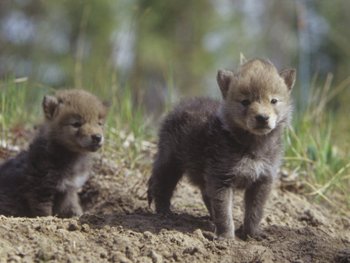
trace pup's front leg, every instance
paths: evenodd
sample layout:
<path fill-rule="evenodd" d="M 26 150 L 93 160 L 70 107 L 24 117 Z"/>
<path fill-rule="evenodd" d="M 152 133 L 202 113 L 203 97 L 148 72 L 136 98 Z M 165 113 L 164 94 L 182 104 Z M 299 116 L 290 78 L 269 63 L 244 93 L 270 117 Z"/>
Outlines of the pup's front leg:
<path fill-rule="evenodd" d="M 257 238 L 259 235 L 259 224 L 262 218 L 264 206 L 271 190 L 272 180 L 271 176 L 264 176 L 252 184 L 245 192 L 245 216 L 244 220 L 242 238 L 252 237 L 253 238 Z"/>
<path fill-rule="evenodd" d="M 80 216 L 84 213 L 80 205 L 79 198 L 79 197 L 76 190 L 70 189 L 62 193 L 58 193 L 56 196 L 55 200 L 54 213 L 61 217 L 65 218 L 68 217 Z"/>
<path fill-rule="evenodd" d="M 232 203 L 233 197 L 232 199 L 233 192 L 232 188 L 227 186 L 216 187 L 212 185 L 209 188 L 208 195 L 210 196 L 211 206 L 212 215 L 215 226 L 215 233 L 219 239 L 226 238 L 234 238 L 235 236 L 234 229 L 234 225 L 232 213 Z"/>
<path fill-rule="evenodd" d="M 53 211 L 53 196 L 49 196 L 41 197 L 43 196 L 38 196 L 34 193 L 33 193 L 31 194 L 26 195 L 30 211 L 29 210 L 27 214 L 33 217 L 42 216 L 51 216 Z"/>

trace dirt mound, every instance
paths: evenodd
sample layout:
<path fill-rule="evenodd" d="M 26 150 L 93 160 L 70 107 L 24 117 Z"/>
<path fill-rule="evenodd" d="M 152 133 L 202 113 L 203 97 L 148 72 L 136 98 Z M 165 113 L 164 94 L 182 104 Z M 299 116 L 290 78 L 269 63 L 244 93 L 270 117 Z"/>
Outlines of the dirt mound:
<path fill-rule="evenodd" d="M 37 218 L 33 219 L 0 217 L 0 262 L 39 262 L 43 261 L 60 262 L 193 262 L 350 262 L 350 220 L 345 217 L 335 217 L 325 208 L 309 203 L 304 197 L 275 188 L 265 210 L 265 217 L 262 223 L 265 238 L 260 241 L 254 240 L 243 241 L 238 239 L 221 241 L 215 240 L 212 233 L 213 227 L 201 199 L 199 191 L 184 181 L 179 184 L 173 200 L 173 215 L 167 217 L 155 215 L 149 208 L 145 197 L 146 181 L 149 174 L 150 158 L 136 169 L 128 169 L 128 163 L 116 163 L 102 158 L 96 161 L 95 174 L 81 192 L 82 203 L 86 212 L 81 218 L 61 219 L 53 217 Z M 234 219 L 237 228 L 242 223 L 242 198 L 239 194 L 235 199 Z"/>

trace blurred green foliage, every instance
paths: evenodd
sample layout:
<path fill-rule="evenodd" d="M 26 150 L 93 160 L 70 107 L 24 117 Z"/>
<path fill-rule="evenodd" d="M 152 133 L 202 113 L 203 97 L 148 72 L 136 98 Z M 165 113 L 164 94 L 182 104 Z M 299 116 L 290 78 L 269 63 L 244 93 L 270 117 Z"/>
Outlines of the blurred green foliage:
<path fill-rule="evenodd" d="M 42 95 L 57 88 L 82 87 L 111 102 L 111 111 L 108 122 L 108 145 L 112 148 L 120 147 L 127 140 L 143 140 L 150 129 L 146 128 L 150 116 L 159 116 L 181 97 L 207 95 L 220 97 L 215 78 L 217 70 L 221 68 L 234 69 L 239 62 L 240 51 L 248 58 L 257 57 L 269 58 L 278 68 L 295 67 L 298 71 L 298 82 L 293 92 L 297 107 L 293 127 L 287 135 L 286 167 L 306 172 L 305 181 L 310 187 L 312 193 L 329 199 L 328 195 L 338 193 L 350 205 L 348 190 L 350 179 L 349 173 L 350 149 L 349 137 L 350 131 L 350 88 L 350 31 L 347 27 L 350 23 L 350 1 L 304 0 L 289 1 L 269 0 L 254 1 L 208 0 L 195 1 L 129 0 L 0 0 L 0 123 L 1 139 L 6 138 L 10 127 L 19 123 L 37 122 Z"/>

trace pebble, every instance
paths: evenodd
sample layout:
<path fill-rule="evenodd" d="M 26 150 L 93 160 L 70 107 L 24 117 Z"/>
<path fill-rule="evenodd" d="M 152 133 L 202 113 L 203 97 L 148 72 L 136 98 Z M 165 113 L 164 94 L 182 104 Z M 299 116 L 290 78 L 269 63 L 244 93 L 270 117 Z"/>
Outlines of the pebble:
<path fill-rule="evenodd" d="M 153 263 L 151 258 L 147 257 L 141 257 L 137 259 L 136 263 Z"/>
<path fill-rule="evenodd" d="M 3 261 L 1 262 L 6 262 L 17 263 L 22 262 L 22 261 L 21 257 L 14 255 L 10 256 L 7 260 L 8 261 Z"/>
<path fill-rule="evenodd" d="M 185 248 L 183 252 L 183 254 L 188 254 L 193 255 L 201 251 L 199 249 L 198 247 L 187 247 L 189 248 Z"/>
<path fill-rule="evenodd" d="M 202 229 L 196 229 L 193 233 L 194 237 L 204 240 L 202 239 L 206 239 L 205 238 L 201 230 Z"/>
<path fill-rule="evenodd" d="M 83 224 L 82 227 L 81 226 L 83 232 L 89 232 L 90 230 L 90 226 L 87 224 Z"/>
<path fill-rule="evenodd" d="M 79 225 L 78 227 L 77 223 L 73 222 L 75 223 L 71 223 L 69 224 L 67 229 L 70 231 L 74 231 L 79 230 Z"/>
<path fill-rule="evenodd" d="M 143 236 L 147 239 L 151 239 L 153 235 L 150 231 L 145 231 L 143 234 Z"/>
<path fill-rule="evenodd" d="M 127 258 L 124 254 L 120 252 L 116 252 L 111 258 L 111 262 L 118 263 L 131 263 L 132 261 Z"/>
<path fill-rule="evenodd" d="M 148 255 L 152 260 L 153 263 L 162 263 L 163 261 L 163 259 L 161 255 L 152 250 L 151 251 Z"/>

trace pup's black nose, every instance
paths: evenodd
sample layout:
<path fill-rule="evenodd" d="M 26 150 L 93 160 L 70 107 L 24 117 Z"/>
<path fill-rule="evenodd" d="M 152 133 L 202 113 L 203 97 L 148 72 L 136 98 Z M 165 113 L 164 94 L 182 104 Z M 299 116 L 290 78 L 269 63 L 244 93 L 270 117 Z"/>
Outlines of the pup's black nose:
<path fill-rule="evenodd" d="M 267 122 L 269 118 L 269 117 L 270 116 L 266 115 L 258 114 L 260 115 L 256 115 L 256 117 L 255 117 L 258 123 L 263 124 L 267 123 Z"/>
<path fill-rule="evenodd" d="M 102 135 L 100 134 L 93 134 L 91 137 L 93 142 L 96 143 L 100 143 L 102 140 Z"/>

